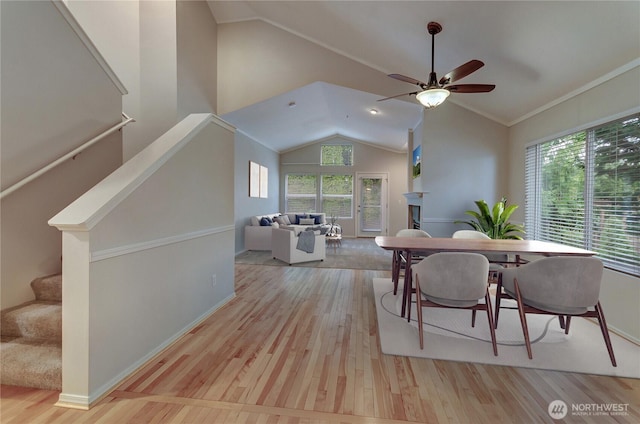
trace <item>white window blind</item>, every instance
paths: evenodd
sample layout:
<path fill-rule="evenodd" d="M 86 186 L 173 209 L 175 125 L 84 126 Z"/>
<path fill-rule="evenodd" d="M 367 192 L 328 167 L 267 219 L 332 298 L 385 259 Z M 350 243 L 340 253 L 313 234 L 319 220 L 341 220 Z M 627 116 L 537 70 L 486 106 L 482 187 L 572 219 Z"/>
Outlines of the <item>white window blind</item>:
<path fill-rule="evenodd" d="M 640 276 L 640 113 L 557 139 L 527 147 L 525 162 L 525 182 L 526 186 L 525 221 L 528 238 L 556 242 L 596 251 L 607 267 Z"/>
<path fill-rule="evenodd" d="M 316 212 L 317 184 L 317 179 L 316 175 L 304 174 L 288 174 L 286 177 L 285 208 L 287 212 Z"/>
<path fill-rule="evenodd" d="M 352 218 L 353 190 L 353 175 L 326 174 L 321 176 L 322 211 L 329 216 L 335 216 L 339 218 Z"/>

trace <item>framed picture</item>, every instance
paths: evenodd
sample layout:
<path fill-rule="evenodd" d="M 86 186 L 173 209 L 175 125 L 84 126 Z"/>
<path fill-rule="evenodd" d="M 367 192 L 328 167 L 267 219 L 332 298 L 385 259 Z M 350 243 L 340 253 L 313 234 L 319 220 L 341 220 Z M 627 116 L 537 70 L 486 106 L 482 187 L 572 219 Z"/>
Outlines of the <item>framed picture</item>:
<path fill-rule="evenodd" d="M 268 196 L 268 168 L 264 166 L 260 165 L 260 174 L 259 193 L 259 197 L 263 198 L 267 198 Z"/>
<path fill-rule="evenodd" d="M 421 172 L 421 146 L 417 146 L 413 151 L 413 167 L 412 174 L 414 179 L 420 176 Z"/>
<path fill-rule="evenodd" d="M 257 162 L 249 161 L 249 197 L 260 197 L 260 166 Z"/>

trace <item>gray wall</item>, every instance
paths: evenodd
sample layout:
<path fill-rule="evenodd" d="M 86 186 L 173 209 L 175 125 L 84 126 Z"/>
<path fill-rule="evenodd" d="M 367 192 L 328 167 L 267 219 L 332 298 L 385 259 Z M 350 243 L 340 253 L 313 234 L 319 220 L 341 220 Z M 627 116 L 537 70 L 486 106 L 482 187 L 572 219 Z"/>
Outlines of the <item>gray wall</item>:
<path fill-rule="evenodd" d="M 279 204 L 280 188 L 279 179 L 280 175 L 279 168 L 279 154 L 252 139 L 239 130 L 235 134 L 235 212 L 235 223 L 236 227 L 235 242 L 235 253 L 244 252 L 244 227 L 249 224 L 249 217 L 256 215 L 275 213 L 279 211 Z M 249 161 L 253 161 L 267 167 L 269 176 L 268 198 L 249 197 Z"/>
<path fill-rule="evenodd" d="M 192 113 L 210 112 L 216 113 L 217 81 L 217 25 L 205 1 L 196 1 L 178 0 L 176 5 L 177 25 L 177 44 L 178 116 L 179 120 Z"/>
<path fill-rule="evenodd" d="M 37 2 L 0 2 L 1 12 L 2 67 L 1 72 L 1 149 L 2 189 L 6 188 L 81 145 L 121 121 L 121 93 L 51 1 Z M 32 279 L 61 271 L 61 235 L 57 230 L 48 226 L 46 221 L 68 204 L 119 166 L 122 158 L 121 132 L 116 132 L 93 147 L 6 197 L 1 201 L 1 275 L 2 309 L 33 299 L 34 295 L 29 285 Z"/>
<path fill-rule="evenodd" d="M 450 102 L 424 112 L 422 142 L 422 164 L 421 187 L 426 193 L 423 198 L 422 219 L 421 227 L 433 236 L 442 237 L 450 237 L 455 230 L 469 227 L 461 224 L 454 224 L 454 220 L 470 218 L 463 213 L 468 209 L 476 210 L 475 200 L 484 199 L 491 205 L 507 194 L 508 156 L 508 128 Z"/>

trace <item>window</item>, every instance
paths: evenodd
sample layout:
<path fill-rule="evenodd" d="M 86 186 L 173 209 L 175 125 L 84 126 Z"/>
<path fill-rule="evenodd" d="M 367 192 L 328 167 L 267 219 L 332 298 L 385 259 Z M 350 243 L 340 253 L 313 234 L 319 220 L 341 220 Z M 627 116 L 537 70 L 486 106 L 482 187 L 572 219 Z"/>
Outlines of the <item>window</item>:
<path fill-rule="evenodd" d="M 290 174 L 286 175 L 285 210 L 292 212 L 316 212 L 317 183 L 317 179 L 316 175 L 302 174 Z"/>
<path fill-rule="evenodd" d="M 353 175 L 343 175 L 327 174 L 321 176 L 321 197 L 322 211 L 328 216 L 334 215 L 339 218 L 352 218 L 353 188 Z"/>
<path fill-rule="evenodd" d="M 321 166 L 352 166 L 353 162 L 353 145 L 321 145 Z"/>
<path fill-rule="evenodd" d="M 526 189 L 525 222 L 528 238 L 561 243 L 595 251 L 608 267 L 640 277 L 640 113 L 629 117 L 528 147 L 526 152 L 525 167 Z"/>

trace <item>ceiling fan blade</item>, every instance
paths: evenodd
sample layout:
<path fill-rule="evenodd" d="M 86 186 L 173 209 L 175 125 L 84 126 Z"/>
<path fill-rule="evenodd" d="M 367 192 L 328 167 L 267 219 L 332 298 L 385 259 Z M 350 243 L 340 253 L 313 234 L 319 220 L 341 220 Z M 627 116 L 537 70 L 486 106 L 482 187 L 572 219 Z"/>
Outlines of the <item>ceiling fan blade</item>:
<path fill-rule="evenodd" d="M 415 95 L 419 92 L 412 92 L 408 93 L 405 93 L 389 97 L 380 99 L 376 100 L 378 101 L 383 101 L 395 98 L 400 97 L 407 95 Z"/>
<path fill-rule="evenodd" d="M 397 80 L 420 86 L 422 88 L 426 87 L 427 85 L 423 82 L 410 77 L 405 76 L 400 74 L 389 74 L 388 76 Z"/>
<path fill-rule="evenodd" d="M 484 64 L 481 60 L 472 60 L 456 68 L 445 75 L 440 79 L 439 84 L 444 85 L 449 84 L 465 77 L 481 68 Z"/>
<path fill-rule="evenodd" d="M 458 93 L 479 93 L 488 92 L 492 91 L 495 87 L 495 85 L 487 84 L 462 84 L 458 85 L 454 85 L 443 87 L 451 92 Z"/>

